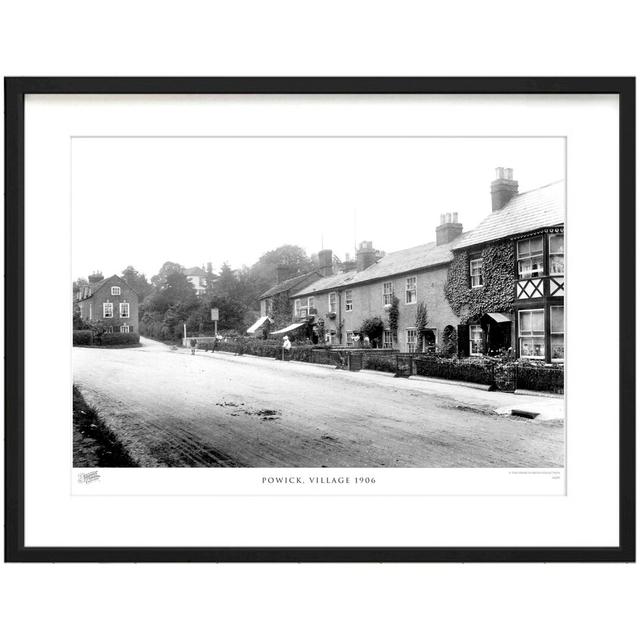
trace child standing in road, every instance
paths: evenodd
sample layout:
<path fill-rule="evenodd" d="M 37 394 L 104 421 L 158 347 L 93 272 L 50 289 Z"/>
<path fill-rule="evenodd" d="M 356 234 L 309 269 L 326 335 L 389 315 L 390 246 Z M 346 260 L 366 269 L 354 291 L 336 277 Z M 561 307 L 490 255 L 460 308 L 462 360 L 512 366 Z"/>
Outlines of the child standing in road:
<path fill-rule="evenodd" d="M 193 337 L 190 341 L 191 350 L 191 354 L 194 355 L 196 350 L 197 344 L 197 340 L 194 338 Z"/>
<path fill-rule="evenodd" d="M 291 343 L 288 336 L 286 335 L 283 339 L 283 360 L 287 360 L 289 357 L 289 353 L 291 349 Z"/>

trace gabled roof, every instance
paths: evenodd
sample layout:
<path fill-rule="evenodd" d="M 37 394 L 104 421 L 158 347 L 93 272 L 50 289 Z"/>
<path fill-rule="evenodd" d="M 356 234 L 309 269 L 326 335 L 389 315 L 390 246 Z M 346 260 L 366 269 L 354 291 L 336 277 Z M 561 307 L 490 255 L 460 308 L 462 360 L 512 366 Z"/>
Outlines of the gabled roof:
<path fill-rule="evenodd" d="M 469 232 L 456 248 L 463 248 L 517 235 L 542 228 L 563 225 L 565 221 L 565 181 L 561 180 L 514 196 L 503 208 L 492 213 L 486 218 L 473 230 Z"/>
<path fill-rule="evenodd" d="M 309 278 L 319 278 L 320 274 L 316 271 L 312 271 L 292 277 L 277 284 L 270 288 L 258 297 L 262 299 L 275 296 L 280 293 L 304 286 Z"/>
<path fill-rule="evenodd" d="M 205 277 L 208 275 L 206 271 L 200 267 L 191 267 L 193 268 L 189 268 L 183 269 L 183 274 L 186 276 L 194 276 Z"/>
<path fill-rule="evenodd" d="M 96 282 L 89 283 L 86 285 L 82 285 L 80 292 L 81 295 L 79 300 L 84 300 L 91 297 L 106 284 L 115 280 L 129 289 L 139 296 L 139 293 L 129 286 L 125 280 L 116 274 Z"/>
<path fill-rule="evenodd" d="M 446 264 L 452 261 L 453 257 L 452 250 L 467 234 L 462 234 L 450 243 L 438 245 L 434 242 L 421 245 L 387 254 L 375 263 L 362 271 L 355 270 L 319 279 L 296 293 L 295 297 L 303 296 L 346 286 L 389 277 L 394 277 L 400 274 L 426 269 L 442 264 Z"/>

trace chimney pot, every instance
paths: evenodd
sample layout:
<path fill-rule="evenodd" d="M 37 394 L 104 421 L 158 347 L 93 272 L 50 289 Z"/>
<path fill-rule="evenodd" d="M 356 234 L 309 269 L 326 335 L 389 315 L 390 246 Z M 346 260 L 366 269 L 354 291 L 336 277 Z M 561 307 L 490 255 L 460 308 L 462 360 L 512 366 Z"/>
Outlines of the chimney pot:
<path fill-rule="evenodd" d="M 496 167 L 496 178 L 491 184 L 492 211 L 496 211 L 501 209 L 510 201 L 513 196 L 518 194 L 518 182 L 513 179 L 513 168 Z"/>
<path fill-rule="evenodd" d="M 375 251 L 373 248 L 372 241 L 362 241 L 356 254 L 356 266 L 358 271 L 361 271 L 367 268 L 376 262 L 376 256 Z"/>

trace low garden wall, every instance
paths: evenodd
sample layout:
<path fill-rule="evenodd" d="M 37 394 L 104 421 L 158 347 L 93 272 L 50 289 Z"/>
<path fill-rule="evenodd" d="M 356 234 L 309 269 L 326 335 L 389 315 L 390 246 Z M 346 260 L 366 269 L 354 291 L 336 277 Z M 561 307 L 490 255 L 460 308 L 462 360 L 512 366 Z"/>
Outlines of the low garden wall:
<path fill-rule="evenodd" d="M 312 345 L 293 346 L 287 353 L 283 351 L 281 341 L 271 340 L 242 339 L 238 340 L 216 341 L 215 350 L 242 355 L 250 355 L 329 365 L 352 371 L 364 369 L 392 373 L 400 378 L 414 375 L 482 384 L 496 390 L 511 392 L 520 389 L 558 393 L 564 393 L 564 366 L 552 365 L 519 361 L 502 361 L 496 358 L 449 358 L 419 354 L 400 353 L 391 349 L 362 349 L 327 347 L 319 347 Z M 198 338 L 198 349 L 213 350 L 213 338 Z"/>

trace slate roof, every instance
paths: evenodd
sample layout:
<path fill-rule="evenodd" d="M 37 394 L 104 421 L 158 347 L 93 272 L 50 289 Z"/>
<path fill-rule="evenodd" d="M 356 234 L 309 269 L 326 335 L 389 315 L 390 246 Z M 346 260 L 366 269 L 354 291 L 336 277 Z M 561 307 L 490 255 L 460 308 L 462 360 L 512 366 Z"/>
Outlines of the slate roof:
<path fill-rule="evenodd" d="M 352 282 L 354 277 L 358 272 L 354 270 L 343 273 L 336 274 L 319 279 L 313 282 L 294 294 L 296 297 L 306 295 L 312 295 L 316 292 L 325 290 L 334 289 Z"/>
<path fill-rule="evenodd" d="M 88 283 L 87 285 L 81 285 L 80 294 L 79 300 L 83 300 L 87 299 L 91 297 L 105 284 L 109 281 L 112 281 L 114 278 L 118 281 L 125 286 L 129 286 L 121 277 L 116 274 L 104 279 L 97 282 Z M 133 291 L 131 287 L 128 288 Z"/>
<path fill-rule="evenodd" d="M 451 262 L 453 258 L 452 251 L 467 234 L 463 233 L 452 242 L 438 246 L 433 242 L 387 254 L 371 266 L 361 271 L 355 270 L 319 279 L 296 293 L 295 297 L 313 294 L 317 292 L 389 277 L 394 277 L 400 274 L 422 270 L 439 265 Z"/>
<path fill-rule="evenodd" d="M 288 291 L 297 286 L 303 285 L 306 279 L 319 274 L 314 271 L 298 275 L 283 281 L 275 285 L 259 296 L 259 299 L 262 299 L 274 296 L 285 291 Z"/>
<path fill-rule="evenodd" d="M 501 209 L 492 213 L 486 218 L 474 229 L 466 234 L 464 239 L 455 248 L 462 248 L 516 235 L 546 227 L 563 225 L 565 221 L 565 182 L 561 180 L 515 196 Z"/>

